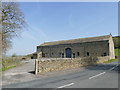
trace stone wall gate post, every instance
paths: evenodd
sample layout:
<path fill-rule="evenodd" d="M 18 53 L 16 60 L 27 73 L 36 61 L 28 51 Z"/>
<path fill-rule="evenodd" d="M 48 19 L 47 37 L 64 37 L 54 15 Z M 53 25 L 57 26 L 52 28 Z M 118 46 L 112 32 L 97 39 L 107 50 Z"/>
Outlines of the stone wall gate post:
<path fill-rule="evenodd" d="M 35 63 L 35 73 L 37 76 L 38 70 L 38 60 L 36 58 Z"/>

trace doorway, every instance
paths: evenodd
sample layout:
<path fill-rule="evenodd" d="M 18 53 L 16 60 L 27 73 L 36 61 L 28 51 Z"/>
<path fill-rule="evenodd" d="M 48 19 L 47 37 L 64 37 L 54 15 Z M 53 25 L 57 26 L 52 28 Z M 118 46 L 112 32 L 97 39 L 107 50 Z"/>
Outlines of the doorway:
<path fill-rule="evenodd" d="M 66 48 L 66 58 L 71 58 L 71 48 Z"/>

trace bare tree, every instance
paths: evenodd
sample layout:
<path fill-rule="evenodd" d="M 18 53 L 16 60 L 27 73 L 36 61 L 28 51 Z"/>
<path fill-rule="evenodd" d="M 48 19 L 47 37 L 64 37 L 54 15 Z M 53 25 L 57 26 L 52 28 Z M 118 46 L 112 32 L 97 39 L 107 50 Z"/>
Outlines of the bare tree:
<path fill-rule="evenodd" d="M 2 51 L 6 56 L 6 51 L 7 51 L 10 46 L 11 48 L 11 42 L 13 41 L 11 41 L 13 37 L 18 36 L 19 36 L 21 31 L 24 26 L 25 28 L 27 24 L 26 24 L 24 15 L 19 6 L 18 2 L 2 2 L 2 9 L 1 7 L 2 17 L 1 19 L 2 23 L 2 49 L 3 47 Z"/>

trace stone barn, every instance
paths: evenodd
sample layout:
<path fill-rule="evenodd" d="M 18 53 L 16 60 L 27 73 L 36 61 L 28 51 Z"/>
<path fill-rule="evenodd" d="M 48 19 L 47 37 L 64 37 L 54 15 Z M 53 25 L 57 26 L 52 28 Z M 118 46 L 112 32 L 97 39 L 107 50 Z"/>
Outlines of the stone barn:
<path fill-rule="evenodd" d="M 42 44 L 38 46 L 37 47 L 37 58 L 79 58 L 91 56 L 102 57 L 107 57 L 107 59 L 113 59 L 115 58 L 114 49 L 114 44 L 112 39 L 112 35 L 106 35 L 104 36 L 91 37 L 85 38 L 75 39 L 69 40 L 57 41 L 51 42 L 47 42 Z"/>

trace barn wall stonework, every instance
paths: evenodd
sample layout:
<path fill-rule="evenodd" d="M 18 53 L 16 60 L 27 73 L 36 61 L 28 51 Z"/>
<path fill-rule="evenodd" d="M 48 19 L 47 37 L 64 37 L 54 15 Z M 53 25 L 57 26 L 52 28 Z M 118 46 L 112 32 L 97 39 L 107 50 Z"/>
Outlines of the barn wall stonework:
<path fill-rule="evenodd" d="M 46 46 L 38 47 L 38 52 L 42 52 L 43 56 L 43 57 L 48 58 L 62 58 L 62 54 L 64 54 L 64 58 L 66 58 L 66 53 L 65 49 L 67 48 L 71 48 L 71 55 L 73 59 L 73 53 L 75 57 L 76 58 L 90 56 L 100 56 L 98 57 L 103 56 L 108 56 L 109 54 L 109 41 L 105 40 L 107 41 L 105 41 L 89 42 L 72 44 L 64 45 L 60 45 Z"/>

